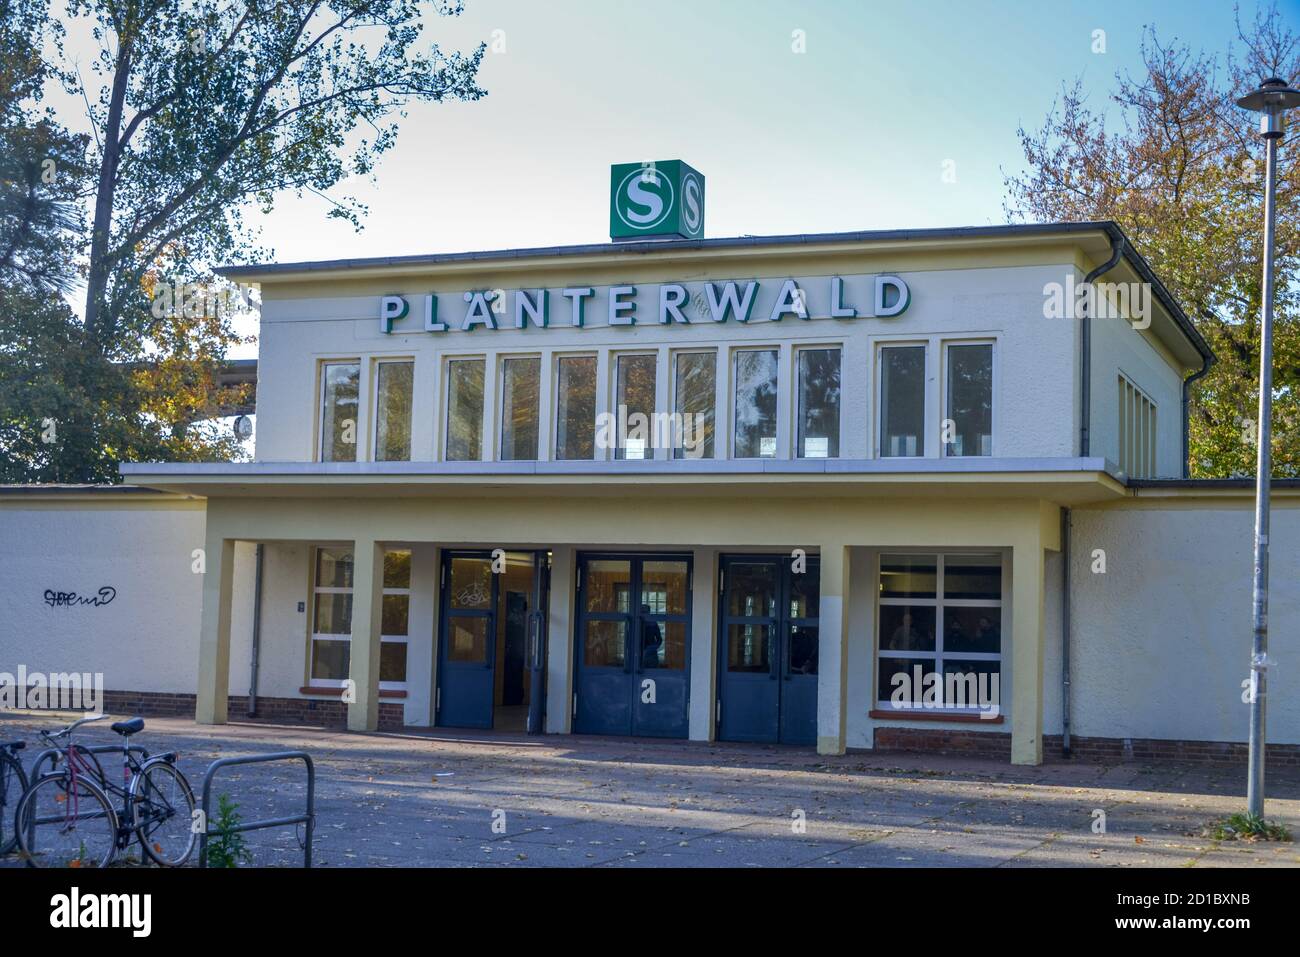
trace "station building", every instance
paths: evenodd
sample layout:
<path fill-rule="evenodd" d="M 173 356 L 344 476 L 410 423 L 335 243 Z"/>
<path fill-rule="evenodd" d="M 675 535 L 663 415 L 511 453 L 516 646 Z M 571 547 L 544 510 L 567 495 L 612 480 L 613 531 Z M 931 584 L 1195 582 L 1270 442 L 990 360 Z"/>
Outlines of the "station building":
<path fill-rule="evenodd" d="M 1213 360 L 1205 341 L 1116 224 L 1103 222 L 718 239 L 636 239 L 597 245 L 233 267 L 225 275 L 262 288 L 254 462 L 123 464 L 124 487 L 6 489 L 0 496 L 0 670 L 100 671 L 119 709 L 191 711 L 201 723 L 221 723 L 247 712 L 341 723 L 358 730 L 402 725 L 782 743 L 834 754 L 853 748 L 955 748 L 1032 764 L 1058 753 L 1235 758 L 1246 738 L 1250 643 L 1251 483 L 1187 481 L 1187 384 Z M 1290 762 L 1300 751 L 1300 649 L 1300 489 L 1275 482 L 1269 757 Z M 115 593 L 108 604 L 48 602 L 49 590 L 89 594 L 106 585 Z M 1052 303 L 1082 287 L 1098 291 L 1079 316 Z"/>

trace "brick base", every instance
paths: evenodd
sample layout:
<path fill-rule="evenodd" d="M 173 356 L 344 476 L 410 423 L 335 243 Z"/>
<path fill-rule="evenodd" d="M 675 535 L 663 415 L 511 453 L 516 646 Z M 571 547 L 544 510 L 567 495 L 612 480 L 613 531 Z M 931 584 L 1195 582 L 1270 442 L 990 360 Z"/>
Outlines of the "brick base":
<path fill-rule="evenodd" d="M 293 722 L 323 727 L 346 727 L 347 706 L 339 699 L 258 697 L 257 701 L 257 714 L 255 719 L 280 723 Z M 163 692 L 111 691 L 105 690 L 102 707 L 105 712 L 146 716 L 170 716 L 193 717 L 196 709 L 196 695 Z M 401 702 L 381 701 L 379 705 L 379 728 L 386 731 L 404 727 L 404 708 Z M 228 712 L 231 717 L 247 720 L 248 696 L 232 696 L 228 697 Z"/>
<path fill-rule="evenodd" d="M 1232 765 L 1246 766 L 1248 750 L 1245 743 L 1144 739 L 1126 739 L 1071 736 L 1071 759 L 1084 762 L 1108 764 L 1129 761 L 1152 764 L 1169 763 Z M 1010 761 L 1011 737 L 1010 733 L 900 727 L 876 727 L 874 734 L 875 750 L 922 752 L 995 758 Z M 1271 744 L 1266 747 L 1266 763 L 1271 766 L 1300 766 L 1300 744 Z M 1064 761 L 1060 735 L 1045 735 L 1043 741 L 1043 757 L 1046 762 Z"/>

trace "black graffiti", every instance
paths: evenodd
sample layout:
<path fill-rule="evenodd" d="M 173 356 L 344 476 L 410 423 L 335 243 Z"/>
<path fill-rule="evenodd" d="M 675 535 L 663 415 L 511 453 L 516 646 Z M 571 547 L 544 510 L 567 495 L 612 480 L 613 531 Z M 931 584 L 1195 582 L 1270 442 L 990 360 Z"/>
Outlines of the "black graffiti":
<path fill-rule="evenodd" d="M 100 606 L 109 604 L 116 596 L 116 589 L 111 586 L 103 586 L 92 596 L 79 595 L 75 592 L 65 592 L 48 589 L 44 591 L 44 601 L 50 607 L 68 607 L 82 605 Z"/>

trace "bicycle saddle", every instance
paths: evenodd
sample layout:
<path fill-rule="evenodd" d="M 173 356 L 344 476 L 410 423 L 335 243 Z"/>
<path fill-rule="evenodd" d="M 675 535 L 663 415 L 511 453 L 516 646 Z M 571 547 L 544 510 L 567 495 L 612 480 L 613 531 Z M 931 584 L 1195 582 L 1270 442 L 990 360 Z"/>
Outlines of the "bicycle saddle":
<path fill-rule="evenodd" d="M 110 726 L 112 731 L 126 737 L 139 732 L 144 729 L 144 719 L 137 716 L 124 721 L 114 723 Z"/>
<path fill-rule="evenodd" d="M 0 750 L 10 750 L 15 751 L 22 750 L 26 747 L 26 742 L 22 740 L 13 740 L 15 741 L 0 742 Z"/>

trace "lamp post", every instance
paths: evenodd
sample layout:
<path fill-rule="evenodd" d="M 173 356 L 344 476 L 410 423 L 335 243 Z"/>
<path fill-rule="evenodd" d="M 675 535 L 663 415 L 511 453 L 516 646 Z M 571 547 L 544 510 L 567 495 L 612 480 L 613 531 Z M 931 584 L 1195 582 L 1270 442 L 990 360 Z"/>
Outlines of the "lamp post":
<path fill-rule="evenodd" d="M 1263 259 L 1261 345 L 1257 443 L 1256 505 L 1254 539 L 1253 623 L 1247 803 L 1250 815 L 1262 816 L 1264 811 L 1264 753 L 1266 738 L 1266 712 L 1268 624 L 1268 572 L 1270 513 L 1272 374 L 1272 340 L 1274 281 L 1273 277 L 1276 157 L 1278 141 L 1283 137 L 1283 113 L 1300 104 L 1300 91 L 1289 87 L 1284 80 L 1274 77 L 1263 81 L 1259 88 L 1236 101 L 1238 106 L 1261 114 L 1260 133 L 1266 143 L 1265 225 Z"/>

